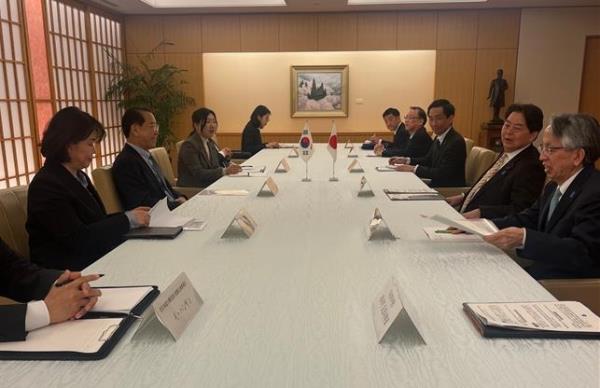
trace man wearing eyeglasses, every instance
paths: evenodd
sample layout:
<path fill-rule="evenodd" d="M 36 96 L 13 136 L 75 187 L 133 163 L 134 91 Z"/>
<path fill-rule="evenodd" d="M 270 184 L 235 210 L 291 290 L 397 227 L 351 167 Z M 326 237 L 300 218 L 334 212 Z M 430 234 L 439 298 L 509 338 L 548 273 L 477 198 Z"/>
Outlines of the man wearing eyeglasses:
<path fill-rule="evenodd" d="M 544 130 L 542 143 L 540 149 L 540 158 L 550 182 L 545 188 L 540 198 L 529 208 L 515 215 L 491 220 L 502 230 L 483 238 L 488 242 L 504 250 L 517 249 L 517 253 L 520 257 L 531 260 L 532 264 L 525 269 L 536 279 L 555 278 L 583 278 L 600 276 L 600 172 L 594 169 L 594 163 L 600 155 L 600 127 L 597 120 L 590 116 L 582 114 L 563 114 L 552 119 L 552 123 Z"/>
<path fill-rule="evenodd" d="M 408 114 L 404 116 L 404 124 L 407 136 L 403 144 L 387 146 L 381 143 L 376 145 L 374 149 L 375 154 L 384 157 L 402 156 L 411 157 L 421 157 L 427 154 L 432 143 L 432 139 L 426 131 L 424 127 L 427 121 L 427 116 L 425 112 L 421 107 L 415 106 L 409 108 Z"/>

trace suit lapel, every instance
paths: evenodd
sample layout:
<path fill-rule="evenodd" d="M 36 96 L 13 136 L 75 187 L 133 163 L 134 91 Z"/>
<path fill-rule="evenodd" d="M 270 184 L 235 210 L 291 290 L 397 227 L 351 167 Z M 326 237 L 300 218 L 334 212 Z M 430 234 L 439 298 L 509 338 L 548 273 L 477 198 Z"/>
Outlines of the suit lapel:
<path fill-rule="evenodd" d="M 146 181 L 151 183 L 154 187 L 154 190 L 157 191 L 162 192 L 163 190 L 162 186 L 158 180 L 154 173 L 148 165 L 147 163 L 137 151 L 132 147 L 128 144 L 126 144 L 126 148 L 131 157 L 135 159 L 140 167 L 142 171 L 142 173 L 145 177 Z"/>
<path fill-rule="evenodd" d="M 65 185 L 68 191 L 85 207 L 93 214 L 105 214 L 105 210 L 102 203 L 92 185 L 86 174 L 86 179 L 91 190 L 86 189 L 66 168 L 59 164 L 52 167 L 60 179 Z"/>
<path fill-rule="evenodd" d="M 564 214 L 570 207 L 580 193 L 592 170 L 588 168 L 584 168 L 569 186 L 566 192 L 562 196 L 551 217 L 547 222 L 545 230 L 549 232 L 557 223 L 562 218 Z M 547 214 L 548 209 L 545 209 L 545 213 Z"/>

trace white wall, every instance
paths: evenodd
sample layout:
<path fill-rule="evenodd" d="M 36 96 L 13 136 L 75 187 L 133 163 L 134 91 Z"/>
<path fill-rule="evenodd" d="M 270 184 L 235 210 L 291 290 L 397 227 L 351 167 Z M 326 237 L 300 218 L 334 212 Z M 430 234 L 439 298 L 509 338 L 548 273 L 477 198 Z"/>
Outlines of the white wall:
<path fill-rule="evenodd" d="M 545 8 L 523 9 L 522 13 L 515 92 L 515 101 L 536 103 L 544 110 L 546 121 L 555 113 L 578 112 L 586 35 L 600 35 L 600 7 L 587 7 L 585 8 Z"/>

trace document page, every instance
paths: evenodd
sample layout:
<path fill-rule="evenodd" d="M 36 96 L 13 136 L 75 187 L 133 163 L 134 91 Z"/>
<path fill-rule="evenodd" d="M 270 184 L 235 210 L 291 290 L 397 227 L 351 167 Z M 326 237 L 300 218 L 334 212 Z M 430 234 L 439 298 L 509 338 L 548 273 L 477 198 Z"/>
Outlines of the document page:
<path fill-rule="evenodd" d="M 435 215 L 430 217 L 424 216 L 425 217 L 435 221 L 439 222 L 448 226 L 454 227 L 469 233 L 476 234 L 482 236 L 486 236 L 497 232 L 498 228 L 490 221 L 486 219 L 473 219 L 469 220 L 465 219 L 452 219 L 452 220 L 440 215 Z"/>
<path fill-rule="evenodd" d="M 154 205 L 150 211 L 150 227 L 177 227 L 182 226 L 194 220 L 192 218 L 179 216 L 170 211 L 167 204 L 167 198 L 165 197 Z"/>
<path fill-rule="evenodd" d="M 29 352 L 62 352 L 67 351 L 85 353 L 96 353 L 102 346 L 112 335 L 119 326 L 124 318 L 104 318 L 102 319 L 84 319 L 67 321 L 62 323 L 52 325 L 29 332 L 25 341 L 7 342 L 0 343 L 0 351 Z"/>
<path fill-rule="evenodd" d="M 128 313 L 150 293 L 154 289 L 151 287 L 120 287 L 116 288 L 98 288 L 103 293 L 98 299 L 98 301 L 91 311 L 96 312 L 105 312 Z"/>
<path fill-rule="evenodd" d="M 529 302 L 466 304 L 486 325 L 513 329 L 554 331 L 565 332 L 577 332 L 596 333 L 600 332 L 600 318 L 579 302 L 565 301 L 556 301 L 552 302 Z"/>
<path fill-rule="evenodd" d="M 200 195 L 207 195 L 228 196 L 247 196 L 249 193 L 249 191 L 244 189 L 232 190 L 225 190 L 227 189 L 214 190 L 206 189 L 202 191 L 201 190 Z"/>
<path fill-rule="evenodd" d="M 462 233 L 455 234 L 450 232 L 446 229 L 438 227 L 425 227 L 424 231 L 430 240 L 435 241 L 444 241 L 467 242 L 482 242 L 482 238 L 477 235 Z"/>

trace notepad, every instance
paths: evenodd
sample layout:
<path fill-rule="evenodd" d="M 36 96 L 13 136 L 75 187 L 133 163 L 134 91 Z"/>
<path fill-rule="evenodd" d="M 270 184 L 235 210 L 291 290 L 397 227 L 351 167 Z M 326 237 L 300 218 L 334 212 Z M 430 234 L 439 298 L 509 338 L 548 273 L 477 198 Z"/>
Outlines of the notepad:
<path fill-rule="evenodd" d="M 207 195 L 226 196 L 247 196 L 249 193 L 249 191 L 244 189 L 234 190 L 225 190 L 223 189 L 219 190 L 215 190 L 205 189 L 198 194 L 203 195 L 209 196 Z"/>
<path fill-rule="evenodd" d="M 386 166 L 377 166 L 375 169 L 380 172 L 394 172 L 396 171 L 394 167 L 395 166 L 388 165 L 384 165 Z"/>
<path fill-rule="evenodd" d="M 6 342 L 0 343 L 0 352 L 63 352 L 94 353 L 98 352 L 105 342 L 109 340 L 125 318 L 101 318 L 97 319 L 85 319 L 66 321 L 62 323 L 51 325 L 28 333 L 26 341 Z"/>
<path fill-rule="evenodd" d="M 424 231 L 428 238 L 433 241 L 463 242 L 480 242 L 483 240 L 477 235 L 462 233 L 454 234 L 456 233 L 451 233 L 444 229 L 439 227 L 424 227 Z"/>
<path fill-rule="evenodd" d="M 95 306 L 90 310 L 93 312 L 101 312 L 128 313 L 135 307 L 149 294 L 155 289 L 150 286 L 144 286 L 142 287 L 115 287 L 99 288 L 102 294 Z"/>
<path fill-rule="evenodd" d="M 449 219 L 443 216 L 439 215 L 435 215 L 430 217 L 424 215 L 423 217 L 436 221 L 445 225 L 453 227 L 464 231 L 470 233 L 482 236 L 486 236 L 497 232 L 498 228 L 490 221 L 486 219 Z"/>

